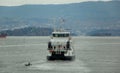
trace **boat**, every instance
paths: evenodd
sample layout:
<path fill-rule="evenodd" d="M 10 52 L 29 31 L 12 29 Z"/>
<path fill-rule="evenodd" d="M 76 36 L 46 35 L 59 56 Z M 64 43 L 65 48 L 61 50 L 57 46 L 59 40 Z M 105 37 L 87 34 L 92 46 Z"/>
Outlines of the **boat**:
<path fill-rule="evenodd" d="M 6 38 L 7 34 L 3 33 L 0 33 L 0 38 Z"/>
<path fill-rule="evenodd" d="M 61 30 L 59 30 L 52 32 L 51 38 L 48 43 L 48 47 L 47 51 L 48 49 L 47 53 L 48 51 L 47 56 L 47 60 L 74 60 L 75 59 L 75 55 L 73 46 L 72 39 L 70 33 L 70 32 L 63 30 L 59 29 Z"/>

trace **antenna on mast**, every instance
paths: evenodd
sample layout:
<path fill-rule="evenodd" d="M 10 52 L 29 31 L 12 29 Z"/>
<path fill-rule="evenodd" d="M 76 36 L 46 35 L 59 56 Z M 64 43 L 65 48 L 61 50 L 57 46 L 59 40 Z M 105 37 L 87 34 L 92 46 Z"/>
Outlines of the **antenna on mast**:
<path fill-rule="evenodd" d="M 60 24 L 58 28 L 56 26 L 56 19 L 54 18 L 52 18 L 54 31 L 63 31 L 64 30 L 63 25 L 65 23 L 65 19 L 61 18 L 60 17 L 58 22 L 60 23 Z"/>
<path fill-rule="evenodd" d="M 55 25 L 56 23 L 56 19 L 54 18 L 52 18 L 53 27 L 53 31 L 57 30 L 56 29 Z"/>
<path fill-rule="evenodd" d="M 62 32 L 63 28 L 64 27 L 62 27 L 65 22 L 66 21 L 62 18 L 60 18 L 60 29 Z"/>

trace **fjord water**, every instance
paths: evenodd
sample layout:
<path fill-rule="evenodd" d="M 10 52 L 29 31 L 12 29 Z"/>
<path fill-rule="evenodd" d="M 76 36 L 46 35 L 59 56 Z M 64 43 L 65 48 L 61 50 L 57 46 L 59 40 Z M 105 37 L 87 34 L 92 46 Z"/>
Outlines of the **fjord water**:
<path fill-rule="evenodd" d="M 25 36 L 27 37 L 14 37 L 0 38 L 0 73 L 120 73 L 120 37 L 80 37 L 72 37 L 76 56 L 76 59 L 73 61 L 60 61 L 62 60 L 48 61 L 46 60 L 47 50 L 47 42 L 48 42 L 50 38 L 48 37 L 29 37 Z M 28 63 L 29 62 L 33 65 L 26 67 L 24 64 Z"/>

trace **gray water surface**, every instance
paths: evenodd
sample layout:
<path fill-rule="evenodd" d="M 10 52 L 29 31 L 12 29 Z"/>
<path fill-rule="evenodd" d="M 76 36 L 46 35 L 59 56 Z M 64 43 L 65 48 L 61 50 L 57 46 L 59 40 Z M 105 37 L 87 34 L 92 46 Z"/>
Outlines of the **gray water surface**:
<path fill-rule="evenodd" d="M 48 42 L 50 38 L 48 37 L 29 37 L 25 36 L 27 37 L 14 37 L 0 38 L 0 73 L 120 73 L 120 37 L 73 37 L 74 46 L 76 57 L 75 61 L 60 61 L 62 60 L 48 61 L 46 60 L 47 50 L 47 42 Z M 33 63 L 32 64 L 30 67 L 26 67 L 23 65 L 29 62 Z"/>

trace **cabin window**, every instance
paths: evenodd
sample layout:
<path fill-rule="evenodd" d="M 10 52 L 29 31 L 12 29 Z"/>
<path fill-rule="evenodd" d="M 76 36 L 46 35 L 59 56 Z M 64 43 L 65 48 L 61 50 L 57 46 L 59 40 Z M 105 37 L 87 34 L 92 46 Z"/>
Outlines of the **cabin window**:
<path fill-rule="evenodd" d="M 69 37 L 69 34 L 53 34 L 53 37 Z"/>

